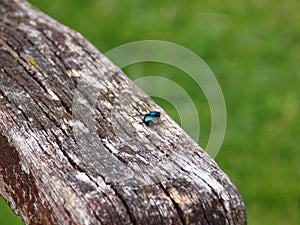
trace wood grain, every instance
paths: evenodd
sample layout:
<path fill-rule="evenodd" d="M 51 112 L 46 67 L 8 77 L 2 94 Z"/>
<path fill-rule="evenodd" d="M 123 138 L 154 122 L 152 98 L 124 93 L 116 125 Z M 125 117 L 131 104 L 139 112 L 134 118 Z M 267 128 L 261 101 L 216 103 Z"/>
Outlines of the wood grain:
<path fill-rule="evenodd" d="M 0 193 L 14 211 L 27 224 L 247 224 L 244 204 L 235 186 L 213 160 L 157 105 L 91 44 L 78 33 L 60 24 L 36 9 L 24 1 L 0 0 L 0 185 Z M 135 115 L 146 113 L 151 110 L 161 111 L 161 123 L 147 128 Z"/>

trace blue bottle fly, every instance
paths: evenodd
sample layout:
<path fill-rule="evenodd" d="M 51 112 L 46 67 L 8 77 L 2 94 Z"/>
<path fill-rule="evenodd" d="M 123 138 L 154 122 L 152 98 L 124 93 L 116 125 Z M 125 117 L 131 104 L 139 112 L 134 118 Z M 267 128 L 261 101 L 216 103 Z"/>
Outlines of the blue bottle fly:
<path fill-rule="evenodd" d="M 140 115 L 134 115 L 133 117 L 141 116 L 145 116 L 143 118 L 143 123 L 147 126 L 151 126 L 149 125 L 155 124 L 159 122 L 160 114 L 161 116 L 160 112 L 156 111 L 150 111 L 149 113 Z"/>
<path fill-rule="evenodd" d="M 144 115 L 143 122 L 146 126 L 150 126 L 151 124 L 155 124 L 159 122 L 160 114 L 160 112 L 156 111 L 150 111 L 148 114 Z"/>

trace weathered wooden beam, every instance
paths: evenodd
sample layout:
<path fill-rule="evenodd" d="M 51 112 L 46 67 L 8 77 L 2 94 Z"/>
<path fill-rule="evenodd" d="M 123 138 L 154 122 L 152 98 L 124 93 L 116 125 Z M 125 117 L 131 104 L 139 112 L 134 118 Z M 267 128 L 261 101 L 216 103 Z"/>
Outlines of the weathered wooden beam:
<path fill-rule="evenodd" d="M 120 69 L 115 66 L 93 46 L 79 34 L 60 24 L 34 8 L 25 1 L 11 0 L 0 0 L 0 193 L 14 211 L 27 224 L 247 224 L 244 204 L 236 188 L 210 157 L 158 106 L 126 77 Z M 161 111 L 161 123 L 149 127 L 139 121 L 142 119 L 131 115 L 142 114 L 151 110 Z"/>

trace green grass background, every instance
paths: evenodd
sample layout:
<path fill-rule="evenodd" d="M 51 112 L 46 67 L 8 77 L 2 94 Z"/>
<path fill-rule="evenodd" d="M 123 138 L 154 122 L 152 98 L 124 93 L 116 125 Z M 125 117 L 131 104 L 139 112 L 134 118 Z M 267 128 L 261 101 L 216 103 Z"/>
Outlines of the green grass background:
<path fill-rule="evenodd" d="M 231 1 L 184 1 L 172 0 L 156 1 L 132 0 L 126 1 L 104 0 L 55 0 L 49 1 L 31 0 L 32 4 L 64 24 L 80 32 L 99 49 L 104 52 L 125 43 L 139 40 L 152 39 L 170 41 L 185 46 L 200 56 L 208 65 L 214 73 L 222 88 L 226 103 L 228 116 L 226 135 L 221 149 L 215 160 L 229 176 L 238 188 L 246 204 L 248 223 L 268 225 L 281 224 L 300 224 L 300 159 L 299 138 L 300 62 L 300 2 L 296 0 L 277 1 L 267 0 L 253 0 L 245 2 Z M 149 75 L 160 75 L 175 81 L 185 88 L 193 99 L 198 109 L 201 122 L 201 134 L 199 145 L 206 147 L 210 130 L 210 112 L 205 97 L 197 85 L 182 72 L 169 66 L 156 63 L 144 63 L 130 66 L 124 70 L 131 79 Z M 0 208 L 0 224 L 22 224 L 1 201 Z M 154 98 L 176 121 L 180 122 L 176 111 L 166 100 Z"/>

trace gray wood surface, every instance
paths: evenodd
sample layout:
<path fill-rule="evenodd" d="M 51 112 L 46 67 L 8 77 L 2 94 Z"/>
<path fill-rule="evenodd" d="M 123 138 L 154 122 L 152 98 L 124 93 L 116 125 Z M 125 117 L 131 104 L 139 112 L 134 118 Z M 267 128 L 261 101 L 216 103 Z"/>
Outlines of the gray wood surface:
<path fill-rule="evenodd" d="M 23 1 L 0 0 L 0 193 L 10 206 L 26 224 L 223 224 L 247 224 L 244 204 L 235 186 L 213 160 L 158 106 L 129 80 L 124 73 L 107 59 L 100 52 L 78 33 L 60 24 Z M 145 113 L 151 110 L 158 110 L 162 113 L 160 123 L 149 127 L 141 123 L 142 117 L 132 116 Z"/>

